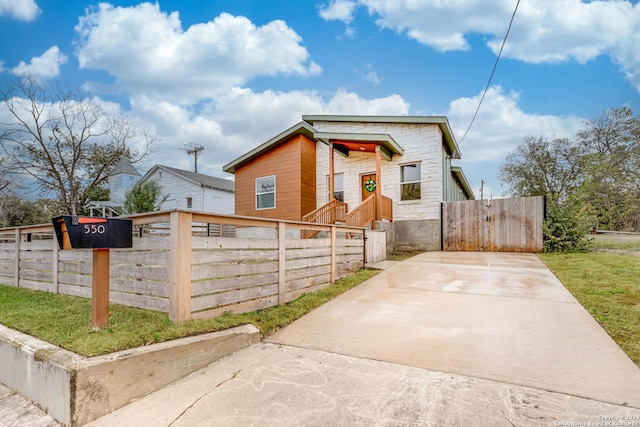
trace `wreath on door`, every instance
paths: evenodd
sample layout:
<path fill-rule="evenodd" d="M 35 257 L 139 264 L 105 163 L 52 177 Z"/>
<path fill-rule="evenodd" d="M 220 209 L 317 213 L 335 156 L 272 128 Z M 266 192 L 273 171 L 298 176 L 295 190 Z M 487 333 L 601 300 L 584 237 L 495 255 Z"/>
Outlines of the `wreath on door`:
<path fill-rule="evenodd" d="M 374 180 L 368 179 L 370 180 L 365 181 L 364 185 L 367 192 L 372 192 L 375 190 L 376 186 L 376 182 Z"/>

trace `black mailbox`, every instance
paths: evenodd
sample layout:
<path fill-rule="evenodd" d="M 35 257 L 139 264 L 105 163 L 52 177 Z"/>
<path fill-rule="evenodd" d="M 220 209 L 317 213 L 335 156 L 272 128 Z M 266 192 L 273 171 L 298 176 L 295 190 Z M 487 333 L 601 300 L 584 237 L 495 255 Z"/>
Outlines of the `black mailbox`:
<path fill-rule="evenodd" d="M 66 215 L 52 218 L 52 220 L 60 249 L 99 248 L 132 248 L 132 220 L 128 219 L 120 219 L 96 217 L 76 216 Z"/>

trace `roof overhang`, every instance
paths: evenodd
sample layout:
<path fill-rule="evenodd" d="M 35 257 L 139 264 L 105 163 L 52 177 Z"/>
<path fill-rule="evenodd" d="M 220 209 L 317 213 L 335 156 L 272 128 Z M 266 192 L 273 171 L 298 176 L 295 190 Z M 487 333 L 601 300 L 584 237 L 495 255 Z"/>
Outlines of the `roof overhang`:
<path fill-rule="evenodd" d="M 335 150 L 346 156 L 350 151 L 359 152 L 376 152 L 378 149 L 386 160 L 390 161 L 395 154 L 402 155 L 404 150 L 389 134 L 356 133 L 314 132 L 314 136 L 316 139 L 332 145 Z"/>
<path fill-rule="evenodd" d="M 369 116 L 347 115 L 303 115 L 303 120 L 313 125 L 316 122 L 342 122 L 365 123 L 381 123 L 404 124 L 426 124 L 437 125 L 442 133 L 443 143 L 448 155 L 455 159 L 460 159 L 461 157 L 458 145 L 446 116 Z"/>
<path fill-rule="evenodd" d="M 298 134 L 302 134 L 311 139 L 313 139 L 314 132 L 316 131 L 311 125 L 304 121 L 302 121 L 277 135 L 229 163 L 223 166 L 223 171 L 231 173 L 235 173 L 236 168 L 258 157 L 264 153 L 286 141 Z"/>
<path fill-rule="evenodd" d="M 475 196 L 463 172 L 461 167 L 457 166 L 451 166 L 451 172 L 454 178 L 459 182 L 462 189 L 470 200 L 475 200 Z"/>

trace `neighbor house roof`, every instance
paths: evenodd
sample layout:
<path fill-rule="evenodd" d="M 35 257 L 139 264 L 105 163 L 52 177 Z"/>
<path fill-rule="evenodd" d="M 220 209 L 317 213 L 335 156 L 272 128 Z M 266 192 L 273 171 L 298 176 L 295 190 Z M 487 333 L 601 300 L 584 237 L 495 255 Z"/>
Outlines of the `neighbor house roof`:
<path fill-rule="evenodd" d="M 314 133 L 317 132 L 313 127 L 306 122 L 302 121 L 277 135 L 260 145 L 224 166 L 223 169 L 225 172 L 234 173 L 236 168 L 246 163 L 259 156 L 265 152 L 285 142 L 293 136 L 298 134 L 302 134 L 311 139 L 314 139 Z"/>
<path fill-rule="evenodd" d="M 475 196 L 463 172 L 461 167 L 457 166 L 451 166 L 451 172 L 453 176 L 459 183 L 462 189 L 466 195 L 470 200 L 475 200 Z"/>
<path fill-rule="evenodd" d="M 122 157 L 114 167 L 109 174 L 109 176 L 120 174 L 126 174 L 136 176 L 142 176 L 138 171 L 126 157 Z"/>
<path fill-rule="evenodd" d="M 155 165 L 148 171 L 142 179 L 142 182 L 156 170 L 162 170 L 173 174 L 206 188 L 209 188 L 232 193 L 235 191 L 235 182 L 226 179 L 215 177 L 180 169 L 161 165 Z"/>
<path fill-rule="evenodd" d="M 444 142 L 449 154 L 452 158 L 459 159 L 460 155 L 459 148 L 452 131 L 447 118 L 444 116 L 370 116 L 348 115 L 303 115 L 303 120 L 313 125 L 316 122 L 347 122 L 370 123 L 416 124 L 429 124 L 438 125 L 442 133 Z"/>

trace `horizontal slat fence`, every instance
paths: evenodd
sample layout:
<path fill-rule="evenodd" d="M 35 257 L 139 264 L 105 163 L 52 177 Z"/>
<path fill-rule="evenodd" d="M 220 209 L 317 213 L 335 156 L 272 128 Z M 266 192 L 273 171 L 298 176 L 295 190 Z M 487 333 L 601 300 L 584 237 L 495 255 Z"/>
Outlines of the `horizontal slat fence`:
<path fill-rule="evenodd" d="M 174 322 L 216 316 L 228 311 L 237 313 L 262 309 L 287 302 L 305 293 L 319 289 L 364 266 L 364 230 L 360 228 L 292 222 L 175 210 L 130 216 L 134 225 L 133 247 L 129 249 L 110 249 L 110 301 L 130 306 L 166 312 Z M 50 225 L 0 229 L 0 283 L 33 289 L 91 298 L 92 276 L 92 249 L 59 250 Z M 318 231 L 323 238 L 309 239 L 300 238 L 311 231 Z"/>

